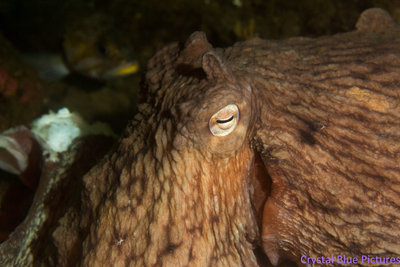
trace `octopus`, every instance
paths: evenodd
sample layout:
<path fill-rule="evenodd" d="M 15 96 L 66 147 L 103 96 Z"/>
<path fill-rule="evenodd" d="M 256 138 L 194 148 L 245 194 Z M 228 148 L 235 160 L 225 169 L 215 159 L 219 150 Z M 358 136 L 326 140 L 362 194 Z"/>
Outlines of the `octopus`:
<path fill-rule="evenodd" d="M 359 17 L 355 31 L 317 38 L 299 37 L 276 41 L 255 38 L 224 49 L 212 47 L 202 32 L 194 32 L 183 46 L 172 44 L 160 50 L 148 63 L 144 86 L 147 95 L 138 112 L 112 150 L 82 177 L 80 195 L 74 191 L 56 192 L 52 201 L 41 200 L 59 214 L 48 219 L 29 245 L 16 245 L 16 238 L 25 235 L 20 227 L 0 248 L 3 264 L 77 266 L 267 266 L 285 264 L 286 259 L 297 265 L 320 264 L 323 257 L 332 259 L 334 264 L 340 264 L 339 259 L 353 259 L 352 264 L 369 265 L 373 260 L 390 265 L 400 261 L 400 67 L 400 28 L 384 10 L 370 8 Z"/>

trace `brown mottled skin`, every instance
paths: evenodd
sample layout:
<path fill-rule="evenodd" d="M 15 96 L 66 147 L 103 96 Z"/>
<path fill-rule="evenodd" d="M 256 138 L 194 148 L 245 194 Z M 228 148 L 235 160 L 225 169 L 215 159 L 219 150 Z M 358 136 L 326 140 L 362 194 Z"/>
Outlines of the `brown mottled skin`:
<path fill-rule="evenodd" d="M 399 226 L 400 222 L 400 48 L 399 29 L 384 12 L 377 10 L 381 24 L 372 23 L 368 16 L 377 18 L 373 10 L 360 19 L 355 32 L 316 39 L 297 38 L 276 42 L 253 39 L 224 50 L 211 48 L 202 33 L 193 34 L 182 51 L 174 44 L 159 52 L 148 64 L 147 83 L 149 96 L 114 154 L 86 177 L 87 221 L 90 232 L 83 245 L 83 265 L 100 265 L 107 261 L 116 266 L 258 266 L 253 249 L 261 245 L 261 233 L 264 250 L 274 265 L 284 256 L 298 262 L 302 255 L 317 257 L 344 254 L 359 258 L 363 255 L 400 256 Z M 265 205 L 262 228 L 258 230 L 256 210 L 252 202 L 251 174 L 258 152 L 272 181 L 272 191 Z M 229 135 L 221 137 L 211 135 L 208 124 L 211 115 L 232 102 L 240 108 L 240 119 L 237 128 Z"/>
<path fill-rule="evenodd" d="M 66 213 L 54 236 L 59 265 L 102 266 L 254 266 L 277 265 L 288 259 L 300 264 L 300 256 L 315 257 L 337 255 L 360 256 L 400 257 L 400 29 L 383 10 L 373 9 L 363 13 L 353 32 L 318 38 L 293 38 L 281 41 L 250 40 L 226 49 L 215 49 L 207 41 L 203 33 L 194 33 L 182 49 L 175 43 L 159 51 L 149 62 L 146 80 L 147 99 L 113 151 L 85 176 L 82 203 L 79 212 Z M 209 121 L 212 115 L 229 104 L 236 104 L 240 113 L 237 127 L 227 136 L 214 136 L 209 130 Z"/>
<path fill-rule="evenodd" d="M 114 266 L 238 266 L 243 265 L 258 266 L 252 250 L 260 235 L 250 200 L 249 181 L 250 167 L 253 160 L 253 153 L 249 143 L 255 116 L 255 99 L 247 82 L 235 76 L 224 66 L 216 52 L 203 56 L 201 64 L 208 76 L 198 78 L 190 74 L 177 76 L 174 64 L 179 51 L 177 46 L 173 45 L 160 52 L 150 61 L 147 79 L 149 86 L 149 104 L 142 105 L 126 137 L 122 139 L 116 153 L 109 158 L 104 165 L 96 169 L 85 178 L 87 205 L 91 212 L 88 221 L 96 221 L 90 227 L 90 233 L 83 246 L 83 265 L 100 265 L 105 262 L 112 262 Z M 208 119 L 217 111 L 229 103 L 236 103 L 240 110 L 240 121 L 234 132 L 224 137 L 213 136 L 208 127 Z M 208 49 L 204 34 L 198 33 L 192 36 L 194 44 L 188 44 L 187 49 Z"/>

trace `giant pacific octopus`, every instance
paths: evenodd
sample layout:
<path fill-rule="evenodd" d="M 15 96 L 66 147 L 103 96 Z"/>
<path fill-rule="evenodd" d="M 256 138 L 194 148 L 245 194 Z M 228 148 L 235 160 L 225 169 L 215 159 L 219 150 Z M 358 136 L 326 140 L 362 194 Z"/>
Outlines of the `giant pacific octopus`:
<path fill-rule="evenodd" d="M 145 84 L 147 95 L 137 114 L 114 149 L 83 178 L 82 198 L 78 205 L 67 207 L 63 216 L 53 224 L 52 236 L 43 250 L 31 249 L 33 262 L 49 265 L 71 266 L 254 266 L 279 265 L 286 259 L 302 265 L 302 256 L 314 258 L 335 255 L 400 258 L 400 28 L 385 11 L 371 8 L 362 14 L 352 32 L 317 38 L 293 38 L 277 41 L 268 41 L 257 38 L 238 43 L 226 49 L 213 48 L 201 32 L 193 33 L 183 47 L 174 43 L 162 49 L 149 61 Z M 36 257 L 45 250 L 46 257 Z"/>

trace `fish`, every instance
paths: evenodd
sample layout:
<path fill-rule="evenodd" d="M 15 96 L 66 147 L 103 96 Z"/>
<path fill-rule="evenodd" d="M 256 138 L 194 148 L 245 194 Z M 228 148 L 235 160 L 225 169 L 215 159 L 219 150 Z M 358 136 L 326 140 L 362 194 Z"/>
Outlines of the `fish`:
<path fill-rule="evenodd" d="M 133 74 L 139 71 L 139 63 L 135 58 L 132 46 L 126 37 L 118 28 L 110 17 L 102 13 L 97 13 L 74 22 L 67 26 L 64 36 L 62 53 L 49 53 L 45 51 L 37 53 L 22 54 L 22 60 L 36 69 L 40 77 L 47 81 L 56 81 L 61 80 L 71 74 L 77 74 L 94 80 L 105 81 Z"/>
<path fill-rule="evenodd" d="M 118 77 L 129 75 L 137 72 L 139 68 L 138 62 L 134 58 L 133 51 L 129 42 L 125 36 L 117 28 L 110 17 L 102 13 L 97 13 L 74 24 L 67 28 L 63 44 L 65 61 L 70 69 L 78 73 L 91 78 L 102 80 L 106 80 Z"/>

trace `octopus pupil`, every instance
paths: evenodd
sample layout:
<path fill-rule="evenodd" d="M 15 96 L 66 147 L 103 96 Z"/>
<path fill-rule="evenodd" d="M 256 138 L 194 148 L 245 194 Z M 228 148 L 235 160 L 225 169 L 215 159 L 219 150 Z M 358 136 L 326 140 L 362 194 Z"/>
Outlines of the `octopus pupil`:
<path fill-rule="evenodd" d="M 225 120 L 218 120 L 215 122 L 220 123 L 226 123 L 231 121 L 232 119 L 233 121 L 234 116 L 232 115 L 231 117 Z"/>

